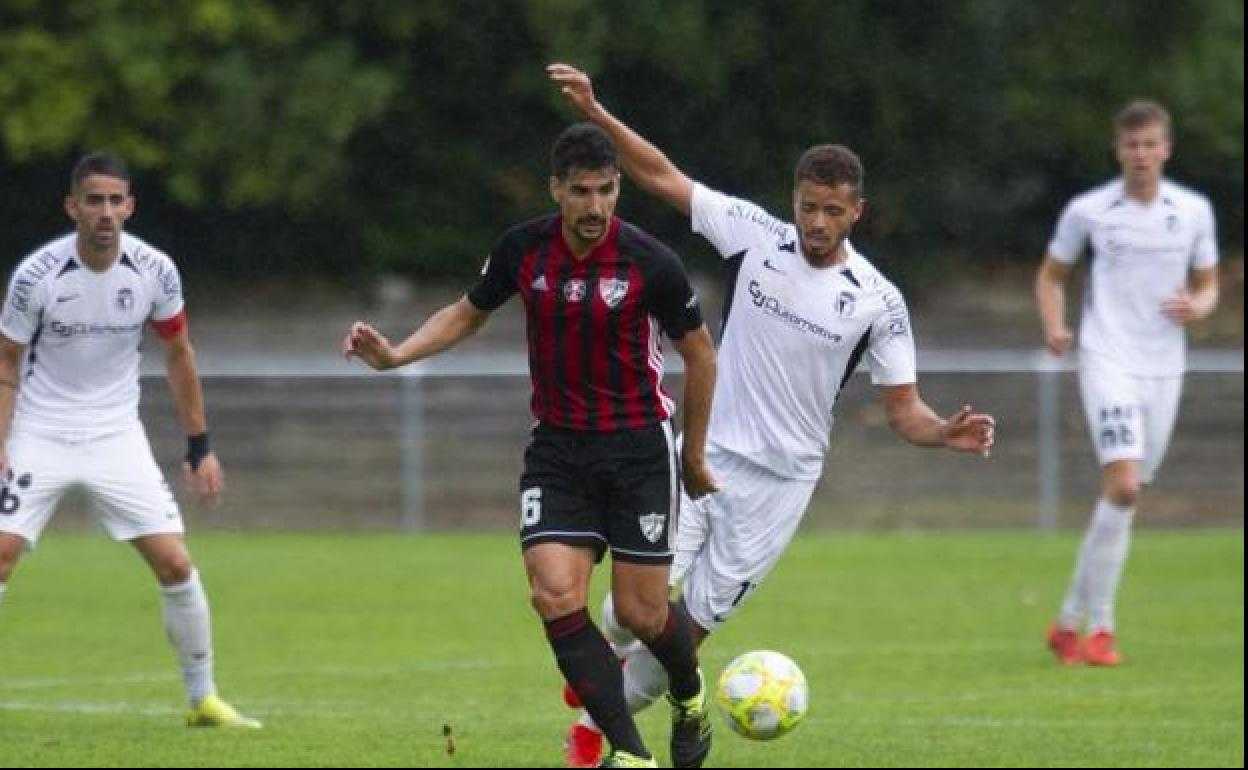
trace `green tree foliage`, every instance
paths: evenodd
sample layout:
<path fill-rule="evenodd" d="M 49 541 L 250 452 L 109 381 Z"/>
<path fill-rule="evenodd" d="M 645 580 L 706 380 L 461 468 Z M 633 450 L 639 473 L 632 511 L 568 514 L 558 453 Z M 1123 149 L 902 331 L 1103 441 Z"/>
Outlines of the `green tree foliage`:
<path fill-rule="evenodd" d="M 1176 119 L 1175 177 L 1213 196 L 1226 246 L 1243 247 L 1243 5 L 1233 0 L 1156 4 L 1117 0 L 964 0 L 725 2 L 713 0 L 464 0 L 460 2 L 216 0 L 8 0 L 0 10 L 0 214 L 7 222 L 0 244 L 8 264 L 65 223 L 57 206 L 72 159 L 86 149 L 109 145 L 136 166 L 141 216 L 134 229 L 168 246 L 190 270 L 234 276 L 293 269 L 355 281 L 381 271 L 467 279 L 503 226 L 547 210 L 547 152 L 552 138 L 573 117 L 543 77 L 547 61 L 566 60 L 592 72 L 603 101 L 666 150 L 692 176 L 788 215 L 792 162 L 810 144 L 834 140 L 854 146 L 867 164 L 869 209 L 856 238 L 898 278 L 916 288 L 934 271 L 1038 259 L 1061 204 L 1072 194 L 1117 172 L 1108 148 L 1111 114 L 1129 98 L 1148 95 L 1172 106 Z M 621 210 L 709 265 L 709 254 L 677 216 L 629 189 Z"/>

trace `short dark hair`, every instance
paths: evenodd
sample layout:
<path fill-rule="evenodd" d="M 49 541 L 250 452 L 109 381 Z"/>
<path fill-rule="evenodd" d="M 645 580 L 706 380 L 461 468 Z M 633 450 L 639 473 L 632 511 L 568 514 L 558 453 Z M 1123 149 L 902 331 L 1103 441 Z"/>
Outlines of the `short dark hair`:
<path fill-rule="evenodd" d="M 864 191 L 865 173 L 861 162 L 857 155 L 846 146 L 837 144 L 821 144 L 809 148 L 802 154 L 795 169 L 794 186 L 805 180 L 818 184 L 833 187 L 847 183 L 854 191 L 856 198 L 862 198 Z"/>
<path fill-rule="evenodd" d="M 1114 120 L 1115 139 L 1120 132 L 1135 130 L 1154 124 L 1161 125 L 1166 136 L 1170 137 L 1171 127 L 1171 117 L 1167 109 L 1157 102 L 1143 99 L 1138 99 L 1129 103 L 1120 110 Z"/>
<path fill-rule="evenodd" d="M 128 166 L 119 156 L 110 151 L 105 150 L 90 153 L 81 158 L 74 167 L 71 176 L 71 191 L 77 191 L 86 177 L 93 174 L 98 174 L 113 177 L 129 183 L 131 178 Z"/>
<path fill-rule="evenodd" d="M 593 123 L 583 122 L 571 125 L 560 134 L 553 146 L 551 156 L 551 174 L 561 180 L 566 180 L 572 169 L 597 170 L 608 168 L 614 169 L 618 168 L 617 152 L 614 143 L 604 130 Z"/>

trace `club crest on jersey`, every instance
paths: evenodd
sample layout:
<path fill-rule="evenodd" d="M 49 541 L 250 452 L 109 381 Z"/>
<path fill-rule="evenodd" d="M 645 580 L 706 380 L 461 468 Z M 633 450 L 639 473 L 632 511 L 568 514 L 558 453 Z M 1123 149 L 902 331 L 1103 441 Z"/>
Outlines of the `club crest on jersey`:
<path fill-rule="evenodd" d="M 123 288 L 118 290 L 116 301 L 117 305 L 121 310 L 126 311 L 130 310 L 134 305 L 134 298 L 133 291 L 129 288 Z"/>
<path fill-rule="evenodd" d="M 564 298 L 568 302 L 580 302 L 584 300 L 586 295 L 586 285 L 584 280 L 580 279 L 571 279 L 564 284 L 563 289 Z"/>
<path fill-rule="evenodd" d="M 838 296 L 836 306 L 838 315 L 843 318 L 850 318 L 854 317 L 856 301 L 854 296 L 851 292 L 845 291 L 841 291 Z"/>
<path fill-rule="evenodd" d="M 629 287 L 629 282 L 625 280 L 611 278 L 607 279 L 601 279 L 598 286 L 599 294 L 603 301 L 609 308 L 613 308 L 617 307 L 626 295 Z"/>
<path fill-rule="evenodd" d="M 666 515 L 652 512 L 639 517 L 640 528 L 643 535 L 650 543 L 657 543 L 663 533 L 665 525 Z"/>
<path fill-rule="evenodd" d="M 1166 227 L 1169 232 L 1173 233 L 1179 231 L 1179 220 L 1177 215 L 1171 214 L 1166 217 Z"/>

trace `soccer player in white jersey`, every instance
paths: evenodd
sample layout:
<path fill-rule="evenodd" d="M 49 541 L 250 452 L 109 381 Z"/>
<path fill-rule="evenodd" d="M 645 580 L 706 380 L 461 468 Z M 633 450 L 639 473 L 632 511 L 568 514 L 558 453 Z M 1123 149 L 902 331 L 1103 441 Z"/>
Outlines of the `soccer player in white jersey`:
<path fill-rule="evenodd" d="M 690 615 L 699 644 L 761 585 L 794 535 L 823 469 L 837 395 L 862 359 L 880 389 L 891 428 L 917 445 L 988 455 L 994 439 L 994 419 L 964 406 L 947 420 L 940 417 L 923 402 L 916 387 L 914 346 L 906 304 L 897 289 L 848 242 L 849 233 L 863 211 L 863 171 L 857 156 L 841 145 L 819 145 L 805 152 L 796 169 L 793 194 L 795 224 L 784 223 L 753 203 L 718 193 L 688 178 L 657 148 L 623 124 L 596 101 L 588 76 L 566 64 L 551 64 L 547 72 L 574 106 L 614 138 L 625 172 L 634 182 L 691 218 L 693 230 L 704 236 L 727 261 L 730 276 L 719 350 L 719 370 L 707 444 L 707 456 L 721 491 L 697 501 L 682 499 L 672 580 L 683 587 L 682 608 Z M 609 597 L 604 607 L 604 628 L 612 629 L 624 664 L 626 695 L 634 711 L 649 705 L 667 689 L 661 668 L 618 628 Z M 569 732 L 566 758 L 570 766 L 588 766 L 595 760 L 602 742 L 584 716 Z"/>
<path fill-rule="evenodd" d="M 0 601 L 22 552 L 33 548 L 64 492 L 73 485 L 85 489 L 99 524 L 116 540 L 130 541 L 154 572 L 163 596 L 165 629 L 180 663 L 190 703 L 189 726 L 258 728 L 260 723 L 242 715 L 217 695 L 214 682 L 210 610 L 200 579 L 184 543 L 181 513 L 154 459 L 138 415 L 140 346 L 147 324 L 164 344 L 167 376 L 189 444 L 183 471 L 189 486 L 209 503 L 216 503 L 224 485 L 221 465 L 209 446 L 201 386 L 189 337 L 178 270 L 167 256 L 122 230 L 135 208 L 126 164 L 107 152 L 85 156 L 74 168 L 65 208 L 76 230 L 39 248 L 15 267 L 0 318 Z"/>
<path fill-rule="evenodd" d="M 1065 317 L 1065 286 L 1072 266 L 1087 246 L 1092 260 L 1078 339 L 1078 373 L 1086 419 L 1102 470 L 1101 496 L 1096 503 L 1064 601 L 1048 635 L 1048 644 L 1061 662 L 1113 666 L 1121 662 L 1113 630 L 1115 597 L 1129 547 L 1130 529 L 1143 485 L 1151 482 L 1163 458 L 1176 418 L 1185 361 L 1185 324 L 1207 317 L 1217 304 L 1217 250 L 1213 211 L 1207 199 L 1162 177 L 1172 149 L 1170 116 L 1162 106 L 1146 100 L 1128 104 L 1114 120 L 1114 149 L 1123 174 L 1119 178 L 1075 198 L 1062 213 L 1035 281 L 1035 295 L 1046 345 L 1055 355 L 1065 354 L 1075 341 Z"/>

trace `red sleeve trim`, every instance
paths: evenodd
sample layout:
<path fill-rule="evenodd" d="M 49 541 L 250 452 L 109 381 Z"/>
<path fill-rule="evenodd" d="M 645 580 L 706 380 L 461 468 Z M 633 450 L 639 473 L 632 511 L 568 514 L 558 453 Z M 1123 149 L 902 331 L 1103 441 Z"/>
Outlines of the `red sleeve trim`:
<path fill-rule="evenodd" d="M 165 320 L 152 320 L 151 324 L 157 335 L 163 339 L 169 339 L 177 335 L 187 327 L 187 316 L 185 308 L 172 317 Z"/>

